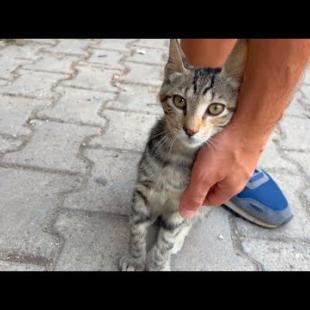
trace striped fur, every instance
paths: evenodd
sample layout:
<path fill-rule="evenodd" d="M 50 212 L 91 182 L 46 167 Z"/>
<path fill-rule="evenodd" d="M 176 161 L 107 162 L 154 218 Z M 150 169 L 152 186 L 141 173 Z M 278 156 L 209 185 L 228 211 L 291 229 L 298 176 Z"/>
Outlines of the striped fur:
<path fill-rule="evenodd" d="M 130 254 L 120 259 L 120 270 L 170 270 L 170 256 L 181 249 L 185 238 L 195 220 L 184 220 L 178 212 L 180 197 L 189 183 L 191 170 L 196 155 L 202 145 L 209 142 L 211 137 L 222 130 L 229 122 L 236 106 L 236 102 L 245 62 L 246 52 L 244 41 L 239 41 L 223 69 L 201 68 L 194 68 L 188 64 L 176 40 L 171 40 L 169 58 L 165 70 L 165 77 L 159 96 L 165 114 L 163 118 L 156 123 L 151 132 L 143 154 L 138 166 L 138 174 L 136 186 L 132 202 L 132 211 L 130 219 Z M 146 237 L 149 226 L 153 224 L 160 217 L 160 229 L 155 243 L 148 254 L 146 251 Z M 223 112 L 217 116 L 206 115 L 206 111 L 213 102 L 224 104 L 225 108 Z M 185 109 L 179 109 L 174 105 L 173 99 L 176 94 L 186 99 L 187 104 Z M 184 127 L 194 129 L 198 132 L 193 137 L 188 137 L 184 131 Z M 201 208 L 203 214 L 208 208 Z"/>

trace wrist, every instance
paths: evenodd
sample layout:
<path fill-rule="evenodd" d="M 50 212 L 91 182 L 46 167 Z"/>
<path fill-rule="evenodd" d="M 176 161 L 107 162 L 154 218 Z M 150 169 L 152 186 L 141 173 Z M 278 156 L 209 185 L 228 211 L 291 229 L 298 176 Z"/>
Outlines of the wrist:
<path fill-rule="evenodd" d="M 231 121 L 225 129 L 225 135 L 230 143 L 236 151 L 244 154 L 248 154 L 252 157 L 258 159 L 262 152 L 267 142 L 270 135 L 271 135 L 272 129 L 267 131 L 268 130 L 263 130 L 253 129 L 251 125 L 247 126 L 242 120 L 238 120 L 237 118 Z"/>
<path fill-rule="evenodd" d="M 255 118 L 244 117 L 237 112 L 234 116 L 231 121 L 228 125 L 225 130 L 229 131 L 229 135 L 235 138 L 235 141 L 239 141 L 240 145 L 248 148 L 249 149 L 261 151 L 267 143 L 270 136 L 273 130 L 277 123 L 268 123 L 258 119 L 254 117 Z"/>

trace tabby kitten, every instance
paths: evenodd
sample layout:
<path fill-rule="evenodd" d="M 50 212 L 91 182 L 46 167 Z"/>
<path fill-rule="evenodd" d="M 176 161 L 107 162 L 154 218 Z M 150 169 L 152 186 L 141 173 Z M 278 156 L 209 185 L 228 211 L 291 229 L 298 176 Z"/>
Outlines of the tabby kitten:
<path fill-rule="evenodd" d="M 195 68 L 188 63 L 181 49 L 177 40 L 170 40 L 169 58 L 165 68 L 165 75 L 159 96 L 165 115 L 152 129 L 138 168 L 137 184 L 133 196 L 130 220 L 130 254 L 120 259 L 120 269 L 124 271 L 165 271 L 170 270 L 170 256 L 180 250 L 194 220 L 183 219 L 178 212 L 181 195 L 189 183 L 191 170 L 197 152 L 201 146 L 211 141 L 211 137 L 222 130 L 228 123 L 233 115 L 246 60 L 247 45 L 245 40 L 239 40 L 222 69 L 206 68 Z M 160 227 L 155 243 L 148 254 L 146 248 L 146 237 L 148 229 L 158 218 Z"/>

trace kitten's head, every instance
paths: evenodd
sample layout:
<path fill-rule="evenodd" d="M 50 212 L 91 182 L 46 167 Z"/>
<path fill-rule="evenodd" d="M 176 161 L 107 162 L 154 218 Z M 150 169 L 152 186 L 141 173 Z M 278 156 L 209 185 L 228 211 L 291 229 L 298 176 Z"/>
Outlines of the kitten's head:
<path fill-rule="evenodd" d="M 231 53 L 222 69 L 204 68 L 195 68 L 189 64 L 176 39 L 170 40 L 169 58 L 165 68 L 165 75 L 160 94 L 160 99 L 165 115 L 167 127 L 171 134 L 189 148 L 196 148 L 207 142 L 210 137 L 219 132 L 227 125 L 231 118 L 235 109 L 239 88 L 241 83 L 246 61 L 247 47 L 245 40 L 239 40 Z"/>

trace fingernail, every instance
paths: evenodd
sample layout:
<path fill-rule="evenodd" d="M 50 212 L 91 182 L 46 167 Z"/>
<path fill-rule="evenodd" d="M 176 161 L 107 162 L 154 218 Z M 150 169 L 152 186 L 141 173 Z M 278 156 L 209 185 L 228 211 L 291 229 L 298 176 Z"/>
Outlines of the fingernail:
<path fill-rule="evenodd" d="M 179 212 L 182 217 L 188 219 L 192 218 L 196 213 L 196 211 L 185 209 L 181 209 Z"/>

